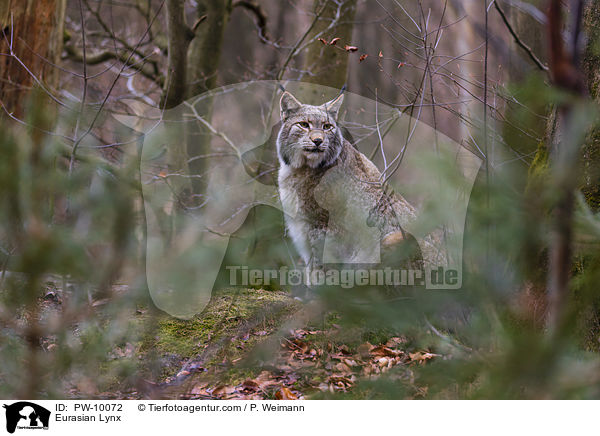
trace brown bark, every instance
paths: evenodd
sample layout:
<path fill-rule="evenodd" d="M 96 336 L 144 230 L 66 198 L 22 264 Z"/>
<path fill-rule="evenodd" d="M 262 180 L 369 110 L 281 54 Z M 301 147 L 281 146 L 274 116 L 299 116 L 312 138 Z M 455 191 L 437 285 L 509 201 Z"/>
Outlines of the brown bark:
<path fill-rule="evenodd" d="M 22 115 L 24 107 L 25 96 L 34 84 L 41 83 L 50 90 L 57 85 L 58 72 L 54 65 L 59 62 L 62 49 L 64 13 L 65 13 L 65 0 L 0 0 L 0 25 L 2 29 L 2 34 L 0 40 L 0 52 L 11 56 L 0 56 L 0 99 L 7 110 L 18 116 Z"/>
<path fill-rule="evenodd" d="M 570 274 L 572 269 L 574 194 L 576 188 L 579 169 L 580 144 L 577 131 L 576 114 L 572 103 L 567 103 L 559 106 L 557 110 L 556 130 L 551 142 L 550 153 L 550 165 L 555 201 L 552 220 L 552 232 L 549 250 L 548 299 L 548 324 L 552 332 L 559 332 L 564 323 L 569 295 Z M 576 62 L 577 56 L 576 47 L 566 47 L 562 35 L 557 29 L 562 29 L 562 8 L 560 0 L 550 0 L 547 30 L 550 53 L 550 69 L 554 85 L 574 95 L 585 95 L 584 79 Z"/>
<path fill-rule="evenodd" d="M 166 83 L 164 89 L 164 102 L 167 109 L 172 108 L 182 103 L 186 99 L 187 85 L 187 69 L 188 65 L 187 54 L 189 45 L 194 36 L 194 32 L 186 25 L 185 15 L 184 0 L 167 0 L 167 23 L 168 45 L 168 70 Z"/>
<path fill-rule="evenodd" d="M 209 91 L 217 86 L 217 73 L 221 54 L 225 28 L 231 13 L 231 0 L 199 0 L 197 8 L 197 20 L 193 27 L 195 35 L 188 50 L 188 67 L 187 71 L 188 89 L 187 94 L 188 98 Z M 188 128 L 186 141 L 188 158 L 210 154 L 211 136 L 199 122 Z M 209 167 L 208 158 L 194 159 L 189 165 L 190 173 L 196 175 L 206 174 Z M 206 98 L 203 103 L 202 107 L 198 108 L 199 115 L 210 123 L 212 116 L 212 109 L 213 103 L 211 98 Z M 201 194 L 205 192 L 208 176 L 201 178 L 194 178 L 192 182 L 193 194 Z"/>
<path fill-rule="evenodd" d="M 189 89 L 188 96 L 194 96 L 214 88 L 217 82 L 217 71 L 219 64 L 225 28 L 231 13 L 231 0 L 199 0 L 197 8 L 197 21 L 194 26 L 195 36 L 189 47 L 188 57 L 189 61 L 188 70 Z"/>
<path fill-rule="evenodd" d="M 583 68 L 588 91 L 590 95 L 596 102 L 600 102 L 600 51 L 597 50 L 600 45 L 600 1 L 589 2 L 585 12 L 583 23 L 588 42 L 582 60 Z M 582 191 L 589 206 L 596 212 L 600 211 L 600 126 L 597 126 L 589 135 L 583 148 L 583 174 Z"/>

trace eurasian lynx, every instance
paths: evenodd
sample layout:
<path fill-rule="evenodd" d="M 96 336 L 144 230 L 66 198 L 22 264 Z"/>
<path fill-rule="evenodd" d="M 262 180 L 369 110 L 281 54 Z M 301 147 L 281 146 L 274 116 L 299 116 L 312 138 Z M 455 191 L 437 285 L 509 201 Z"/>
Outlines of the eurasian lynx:
<path fill-rule="evenodd" d="M 282 126 L 277 139 L 277 150 L 280 163 L 278 178 L 279 192 L 285 216 L 287 230 L 304 261 L 310 269 L 322 267 L 323 263 L 380 263 L 380 253 L 401 247 L 412 247 L 409 257 L 411 268 L 422 267 L 421 254 L 414 238 L 403 230 L 404 224 L 416 218 L 415 210 L 405 199 L 387 189 L 381 182 L 381 174 L 373 163 L 343 137 L 336 121 L 344 95 L 319 106 L 303 104 L 286 91 L 280 99 Z"/>

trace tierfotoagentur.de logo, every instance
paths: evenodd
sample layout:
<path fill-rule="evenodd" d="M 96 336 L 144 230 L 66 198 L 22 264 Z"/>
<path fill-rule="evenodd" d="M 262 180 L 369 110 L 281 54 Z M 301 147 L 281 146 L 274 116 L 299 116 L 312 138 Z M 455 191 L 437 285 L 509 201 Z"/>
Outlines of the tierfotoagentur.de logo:
<path fill-rule="evenodd" d="M 24 429 L 28 430 L 37 429 L 48 429 L 51 412 L 43 407 L 31 402 L 22 401 L 7 405 L 2 405 L 5 409 L 6 423 L 6 429 L 10 434 L 14 433 L 16 429 Z"/>

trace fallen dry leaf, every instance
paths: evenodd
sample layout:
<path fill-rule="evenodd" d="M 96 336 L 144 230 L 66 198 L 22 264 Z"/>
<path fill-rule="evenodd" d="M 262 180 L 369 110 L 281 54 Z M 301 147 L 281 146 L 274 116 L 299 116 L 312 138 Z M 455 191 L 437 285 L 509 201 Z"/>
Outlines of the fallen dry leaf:
<path fill-rule="evenodd" d="M 334 368 L 338 371 L 345 374 L 348 374 L 352 372 L 351 368 L 346 364 L 342 362 L 336 364 Z"/>
<path fill-rule="evenodd" d="M 224 385 L 220 385 L 211 390 L 208 390 L 208 392 L 215 396 L 227 395 L 231 394 L 235 392 L 235 388 L 232 386 Z"/>
<path fill-rule="evenodd" d="M 343 362 L 350 367 L 353 367 L 358 365 L 356 361 L 353 359 L 344 359 Z"/>
<path fill-rule="evenodd" d="M 406 338 L 402 337 L 392 337 L 387 341 L 385 345 L 388 347 L 392 348 L 397 346 L 401 344 L 405 344 L 409 342 L 408 341 Z"/>
<path fill-rule="evenodd" d="M 381 356 L 394 357 L 403 352 L 399 351 L 396 351 L 388 347 L 384 346 L 377 346 L 370 350 L 370 354 L 373 356 Z"/>
<path fill-rule="evenodd" d="M 243 382 L 241 386 L 243 392 L 244 391 L 257 391 L 259 388 L 259 384 L 252 380 L 248 379 Z"/>
<path fill-rule="evenodd" d="M 276 399 L 281 400 L 298 400 L 298 398 L 290 389 L 286 387 L 282 387 L 275 395 Z"/>
<path fill-rule="evenodd" d="M 370 351 L 374 348 L 374 346 L 368 342 L 365 343 L 360 345 L 357 350 L 360 356 L 363 357 L 369 357 L 369 356 Z"/>
<path fill-rule="evenodd" d="M 409 357 L 411 361 L 412 362 L 416 362 L 422 364 L 431 359 L 434 357 L 440 357 L 438 356 L 440 355 L 427 352 L 417 352 L 413 353 L 409 353 Z"/>
<path fill-rule="evenodd" d="M 348 346 L 347 345 L 343 345 L 337 348 L 343 353 L 343 354 L 348 355 L 352 354 Z"/>

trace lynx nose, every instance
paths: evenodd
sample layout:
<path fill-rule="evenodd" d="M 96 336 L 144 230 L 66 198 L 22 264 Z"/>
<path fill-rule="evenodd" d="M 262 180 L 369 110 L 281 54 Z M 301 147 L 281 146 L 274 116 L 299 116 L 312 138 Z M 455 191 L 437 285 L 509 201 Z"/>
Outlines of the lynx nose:
<path fill-rule="evenodd" d="M 323 138 L 319 136 L 316 136 L 311 138 L 312 142 L 317 146 L 318 146 L 323 143 Z"/>

